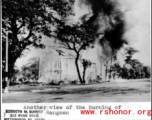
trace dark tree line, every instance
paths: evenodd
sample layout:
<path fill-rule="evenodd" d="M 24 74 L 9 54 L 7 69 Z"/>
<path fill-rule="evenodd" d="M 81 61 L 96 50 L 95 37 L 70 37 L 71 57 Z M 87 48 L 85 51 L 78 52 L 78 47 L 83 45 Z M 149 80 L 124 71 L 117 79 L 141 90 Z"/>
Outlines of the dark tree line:
<path fill-rule="evenodd" d="M 112 66 L 112 70 L 111 71 L 115 73 L 113 75 L 115 76 L 116 75 L 119 77 L 117 78 L 130 79 L 137 79 L 150 78 L 150 67 L 148 66 L 144 66 L 139 60 L 135 59 L 132 58 L 135 53 L 140 52 L 134 49 L 135 48 L 129 47 L 131 48 L 127 48 L 126 51 L 126 56 L 125 63 L 122 68 L 119 64 L 115 64 Z"/>

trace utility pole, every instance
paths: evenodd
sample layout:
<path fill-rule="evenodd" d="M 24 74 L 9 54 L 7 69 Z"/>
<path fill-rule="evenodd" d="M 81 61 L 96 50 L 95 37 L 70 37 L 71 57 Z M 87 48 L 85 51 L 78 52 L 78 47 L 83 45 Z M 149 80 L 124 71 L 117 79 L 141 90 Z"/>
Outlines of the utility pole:
<path fill-rule="evenodd" d="M 40 55 L 38 58 L 38 80 L 39 80 L 41 76 L 40 69 Z"/>
<path fill-rule="evenodd" d="M 6 57 L 5 70 L 6 74 L 5 79 L 5 84 L 4 93 L 8 93 L 9 92 L 8 89 L 8 37 L 9 31 L 7 29 L 6 34 Z"/>

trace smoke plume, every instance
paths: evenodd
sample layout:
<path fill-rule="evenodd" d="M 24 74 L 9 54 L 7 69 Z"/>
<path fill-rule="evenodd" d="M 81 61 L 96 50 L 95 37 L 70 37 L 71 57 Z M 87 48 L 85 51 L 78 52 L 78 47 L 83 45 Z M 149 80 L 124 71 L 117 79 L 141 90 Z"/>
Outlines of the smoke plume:
<path fill-rule="evenodd" d="M 104 37 L 101 38 L 98 43 L 101 47 L 101 50 L 97 52 L 101 52 L 100 57 L 99 55 L 100 60 L 101 58 L 102 70 L 105 65 L 105 62 L 110 59 L 112 55 L 116 54 L 117 56 L 118 61 L 121 66 L 124 64 L 125 54 L 125 50 L 123 50 L 127 47 L 132 47 L 139 51 L 140 52 L 133 57 L 133 58 L 137 59 L 145 65 L 150 65 L 150 23 L 149 19 L 150 13 L 150 9 L 148 5 L 150 5 L 150 0 L 98 0 L 80 0 L 78 6 L 82 7 L 86 6 L 90 6 L 88 8 L 88 12 L 80 17 L 81 21 L 90 25 L 93 29 L 97 31 L 97 33 L 104 33 Z"/>

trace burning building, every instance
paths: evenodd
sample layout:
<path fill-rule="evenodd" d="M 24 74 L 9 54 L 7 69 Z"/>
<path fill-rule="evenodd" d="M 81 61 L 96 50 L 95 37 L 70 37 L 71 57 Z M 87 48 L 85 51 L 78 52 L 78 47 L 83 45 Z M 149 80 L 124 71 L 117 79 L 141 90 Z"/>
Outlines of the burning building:
<path fill-rule="evenodd" d="M 48 83 L 46 82 L 57 81 L 55 82 L 62 81 L 79 81 L 78 75 L 75 64 L 75 53 L 72 51 L 62 48 L 62 44 L 58 41 L 52 40 L 53 41 L 48 43 L 50 44 L 46 45 L 46 46 L 42 53 L 42 55 L 40 58 L 40 77 L 39 81 Z M 92 63 L 90 67 L 87 68 L 85 78 L 86 82 L 88 82 L 90 80 L 94 80 L 98 77 L 96 76 L 101 74 L 98 68 L 98 64 L 96 63 L 92 60 L 91 63 Z M 91 51 L 90 53 L 86 51 L 83 51 L 79 60 L 79 65 L 81 77 L 83 73 L 83 66 L 81 62 L 83 58 L 89 59 L 89 58 L 93 57 Z M 85 53 L 87 52 L 87 54 Z M 87 57 L 85 56 L 87 55 Z"/>
<path fill-rule="evenodd" d="M 150 41 L 149 37 L 150 31 L 149 23 L 150 23 L 148 18 L 149 14 L 149 8 L 145 10 L 145 6 L 149 5 L 149 2 L 144 0 L 136 0 L 132 1 L 128 0 L 121 1 L 123 0 L 76 0 L 75 9 L 75 17 L 74 15 L 75 20 L 72 19 L 71 21 L 79 21 L 83 24 L 87 24 L 93 28 L 98 33 L 103 32 L 104 36 L 97 40 L 95 48 L 82 51 L 81 56 L 79 60 L 79 65 L 82 76 L 83 71 L 83 67 L 80 61 L 84 58 L 90 60 L 93 64 L 87 69 L 86 76 L 87 81 L 95 79 L 98 76 L 102 77 L 103 80 L 106 80 L 106 77 L 109 76 L 107 70 L 110 69 L 110 65 L 114 64 L 112 60 L 114 54 L 117 58 L 117 62 L 122 66 L 124 65 L 124 61 L 125 57 L 124 52 L 125 47 L 127 46 L 135 48 L 140 51 L 136 56 L 136 59 L 149 66 L 150 62 L 149 61 L 150 53 L 149 55 L 150 49 Z M 69 50 L 62 49 L 60 42 L 51 39 L 46 45 L 46 47 L 43 51 L 42 55 L 40 58 L 40 81 L 47 82 L 54 80 L 58 81 L 63 80 L 78 80 L 78 77 L 75 65 L 75 53 Z M 148 13 L 147 16 L 144 12 Z"/>

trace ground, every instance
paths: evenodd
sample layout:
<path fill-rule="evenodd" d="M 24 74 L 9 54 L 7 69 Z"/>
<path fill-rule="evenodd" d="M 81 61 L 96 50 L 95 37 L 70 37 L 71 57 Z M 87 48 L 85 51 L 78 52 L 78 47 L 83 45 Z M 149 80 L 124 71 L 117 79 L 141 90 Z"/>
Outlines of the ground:
<path fill-rule="evenodd" d="M 77 85 L 57 86 L 52 86 L 48 85 L 40 86 L 26 86 L 28 85 L 10 87 L 9 89 L 10 93 L 3 93 L 2 96 L 2 102 L 5 103 L 42 103 L 63 102 L 150 102 L 151 96 L 150 98 L 151 92 L 151 80 L 145 79 L 143 80 L 115 80 L 115 81 L 99 83 L 86 85 Z"/>

